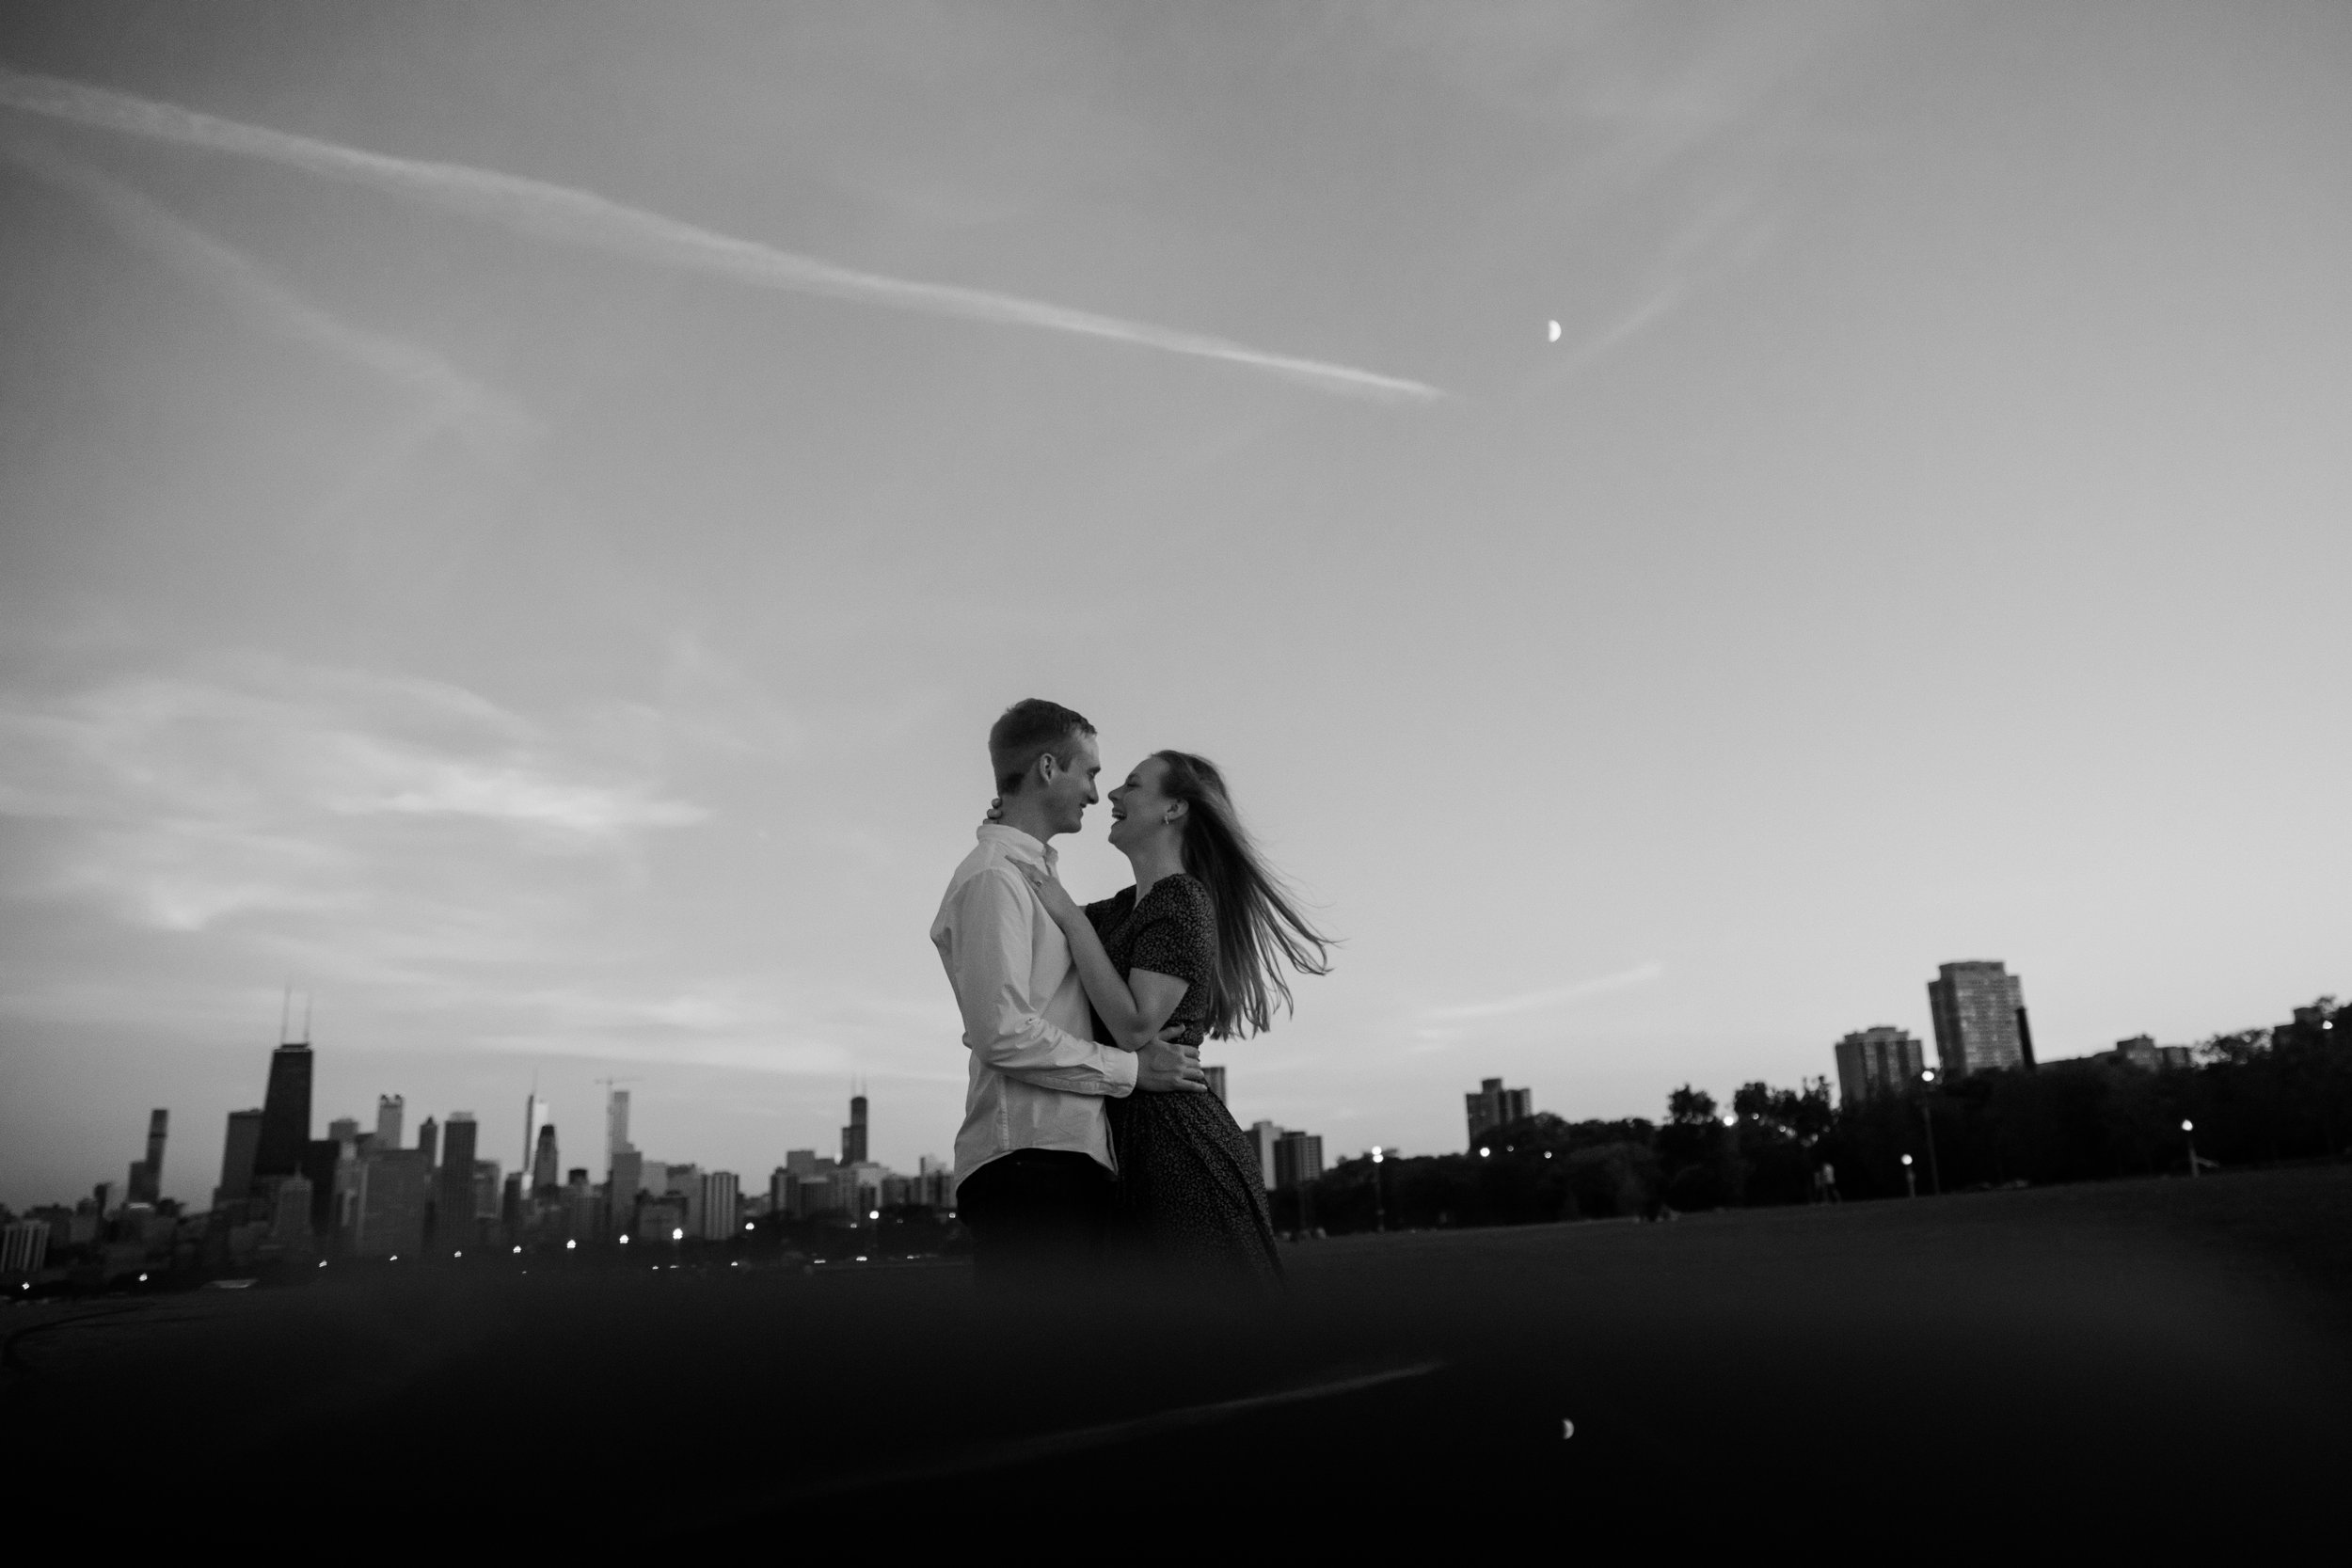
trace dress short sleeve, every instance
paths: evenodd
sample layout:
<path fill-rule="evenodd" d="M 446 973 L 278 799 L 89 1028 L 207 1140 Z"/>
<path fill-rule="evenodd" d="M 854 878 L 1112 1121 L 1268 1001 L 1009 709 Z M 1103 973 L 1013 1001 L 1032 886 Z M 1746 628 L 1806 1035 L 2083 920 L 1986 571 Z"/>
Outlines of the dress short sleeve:
<path fill-rule="evenodd" d="M 1205 989 L 1214 975 L 1216 951 L 1214 907 L 1206 889 L 1189 875 L 1164 878 L 1137 906 L 1138 925 L 1133 939 L 1129 967 L 1166 974 L 1197 989 Z"/>

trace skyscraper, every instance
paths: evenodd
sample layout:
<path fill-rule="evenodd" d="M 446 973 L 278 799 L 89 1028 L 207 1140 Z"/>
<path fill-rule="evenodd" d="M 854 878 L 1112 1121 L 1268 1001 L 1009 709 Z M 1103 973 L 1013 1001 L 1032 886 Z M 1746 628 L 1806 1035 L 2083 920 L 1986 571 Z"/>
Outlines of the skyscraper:
<path fill-rule="evenodd" d="M 429 1115 L 420 1126 L 418 1147 L 429 1170 L 437 1164 L 439 1126 Z"/>
<path fill-rule="evenodd" d="M 352 1255 L 362 1258 L 386 1258 L 416 1254 L 422 1246 L 427 1172 L 418 1150 L 373 1148 L 358 1164 L 349 1245 Z"/>
<path fill-rule="evenodd" d="M 1320 1136 L 1295 1131 L 1284 1131 L 1274 1145 L 1275 1186 L 1278 1190 L 1288 1190 L 1319 1179 L 1323 1171 L 1323 1154 Z"/>
<path fill-rule="evenodd" d="M 531 1169 L 530 1187 L 533 1193 L 553 1191 L 561 1186 L 562 1173 L 559 1160 L 556 1129 L 550 1121 L 540 1126 Z"/>
<path fill-rule="evenodd" d="M 1221 1103 L 1227 1103 L 1227 1068 L 1221 1064 L 1202 1068 L 1208 1082 L 1209 1092 Z"/>
<path fill-rule="evenodd" d="M 374 1146 L 379 1152 L 398 1149 L 402 1147 L 405 1118 L 405 1098 L 399 1095 L 379 1096 Z"/>
<path fill-rule="evenodd" d="M 299 1165 L 311 1126 L 312 1051 L 308 1041 L 279 1044 L 271 1059 L 261 1130 L 252 1169 L 258 1177 L 292 1175 Z"/>
<path fill-rule="evenodd" d="M 1834 1047 L 1843 1104 L 1851 1106 L 1880 1095 L 1909 1092 L 1920 1086 L 1924 1062 L 1922 1044 L 1907 1031 L 1889 1025 L 1878 1025 L 1847 1035 Z"/>
<path fill-rule="evenodd" d="M 613 1089 L 609 1092 L 607 1141 L 608 1165 L 619 1154 L 633 1148 L 629 1140 L 629 1121 L 630 1093 L 627 1090 Z"/>
<path fill-rule="evenodd" d="M 1275 1189 L 1277 1171 L 1274 1149 L 1283 1131 L 1272 1121 L 1262 1120 L 1249 1127 L 1247 1134 L 1258 1156 L 1263 1184 L 1267 1191 Z"/>
<path fill-rule="evenodd" d="M 1483 1135 L 1532 1116 L 1532 1090 L 1525 1088 L 1506 1089 L 1501 1078 L 1483 1079 L 1481 1090 L 1465 1095 L 1470 1145 L 1474 1148 Z"/>
<path fill-rule="evenodd" d="M 726 1241 L 736 1233 L 739 1223 L 739 1178 L 734 1172 L 713 1171 L 700 1176 L 692 1210 L 699 1224 L 691 1232 L 710 1241 Z"/>
<path fill-rule="evenodd" d="M 158 1108 L 151 1111 L 144 1159 L 131 1164 L 127 1184 L 128 1201 L 153 1205 L 160 1199 L 160 1177 L 167 1133 L 168 1109 Z"/>
<path fill-rule="evenodd" d="M 2034 1065 L 2020 977 L 2009 974 L 2000 960 L 1972 960 L 1941 964 L 1938 978 L 1927 983 L 1940 1067 L 1948 1079 L 1991 1069 L 2030 1068 Z"/>
<path fill-rule="evenodd" d="M 841 1164 L 848 1165 L 862 1164 L 867 1160 L 867 1100 L 862 1095 L 856 1095 L 850 1100 L 850 1121 L 841 1131 Z"/>
<path fill-rule="evenodd" d="M 633 1148 L 626 1146 L 612 1155 L 608 1182 L 608 1200 L 611 1227 L 617 1233 L 628 1233 L 632 1226 L 637 1198 L 644 1185 L 644 1156 Z"/>
<path fill-rule="evenodd" d="M 551 1121 L 551 1105 L 537 1095 L 535 1089 L 527 1097 L 525 1132 L 521 1149 L 519 1173 L 528 1179 L 535 1162 L 541 1128 Z"/>
<path fill-rule="evenodd" d="M 258 1149 L 265 1113 L 259 1108 L 231 1112 L 228 1115 L 219 1187 L 214 1197 L 216 1206 L 241 1202 L 250 1195 Z"/>
<path fill-rule="evenodd" d="M 477 1231 L 474 1223 L 478 1206 L 475 1192 L 478 1126 L 472 1112 L 453 1111 L 443 1129 L 443 1148 L 436 1184 L 435 1238 L 437 1247 L 457 1251 L 470 1244 Z"/>

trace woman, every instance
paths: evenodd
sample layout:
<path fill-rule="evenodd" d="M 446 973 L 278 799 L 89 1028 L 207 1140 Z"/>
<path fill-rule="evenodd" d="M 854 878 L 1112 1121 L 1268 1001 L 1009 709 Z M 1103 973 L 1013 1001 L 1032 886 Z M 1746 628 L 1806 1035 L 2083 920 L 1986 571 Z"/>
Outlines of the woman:
<path fill-rule="evenodd" d="M 1275 1001 L 1292 1003 L 1282 965 L 1311 974 L 1328 973 L 1328 941 L 1303 917 L 1261 861 L 1237 819 L 1220 772 L 1204 757 L 1167 750 L 1149 756 L 1111 792 L 1111 840 L 1135 868 L 1135 886 L 1081 910 L 1045 869 L 1025 867 L 1045 908 L 1065 933 L 1093 1010 L 1096 1039 L 1137 1051 L 1169 1023 L 1181 1025 L 1186 1045 L 1264 1031 Z M 1219 1098 L 1199 1093 L 1136 1095 L 1108 1102 L 1123 1211 L 1149 1253 L 1189 1275 L 1209 1274 L 1267 1286 L 1281 1278 L 1258 1154 Z"/>

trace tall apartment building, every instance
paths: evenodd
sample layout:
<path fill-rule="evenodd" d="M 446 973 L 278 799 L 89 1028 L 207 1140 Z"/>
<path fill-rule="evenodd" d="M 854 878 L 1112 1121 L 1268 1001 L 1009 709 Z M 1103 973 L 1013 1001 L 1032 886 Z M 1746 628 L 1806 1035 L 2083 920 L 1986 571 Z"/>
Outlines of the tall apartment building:
<path fill-rule="evenodd" d="M 439 1142 L 439 1125 L 433 1117 L 427 1116 L 420 1126 L 417 1148 L 423 1157 L 424 1163 L 429 1170 L 437 1164 Z"/>
<path fill-rule="evenodd" d="M 1979 1071 L 2034 1067 L 2034 1056 L 2020 977 L 2008 974 L 2002 960 L 1971 960 L 1941 964 L 1938 978 L 1927 983 L 1940 1067 L 1946 1078 L 1960 1078 Z"/>
<path fill-rule="evenodd" d="M 1920 1086 L 1924 1065 L 1924 1050 L 1920 1041 L 1907 1031 L 1889 1025 L 1878 1025 L 1847 1035 L 1834 1047 L 1843 1104 L 1851 1106 L 1881 1095 L 1910 1092 Z"/>
<path fill-rule="evenodd" d="M 1319 1136 L 1301 1132 L 1285 1130 L 1276 1141 L 1274 1146 L 1275 1187 L 1279 1190 L 1289 1190 L 1319 1179 L 1324 1170 L 1322 1143 Z"/>
<path fill-rule="evenodd" d="M 700 1175 L 690 1206 L 690 1233 L 709 1241 L 724 1241 L 733 1237 L 739 1227 L 739 1178 L 734 1172 L 714 1171 Z"/>
<path fill-rule="evenodd" d="M 1481 1089 L 1465 1095 L 1470 1145 L 1474 1148 L 1482 1135 L 1532 1116 L 1532 1090 L 1525 1088 L 1506 1089 L 1501 1078 L 1483 1079 Z"/>
<path fill-rule="evenodd" d="M 617 1233 L 627 1232 L 632 1224 L 638 1196 L 644 1188 L 644 1163 L 643 1155 L 633 1148 L 625 1146 L 612 1153 L 608 1180 L 608 1211 L 612 1229 Z"/>
<path fill-rule="evenodd" d="M 51 1237 L 51 1227 L 47 1220 L 39 1217 L 15 1220 L 0 1229 L 0 1275 L 11 1277 L 28 1277 L 42 1269 Z"/>
<path fill-rule="evenodd" d="M 1272 1191 L 1276 1185 L 1275 1146 L 1282 1135 L 1282 1130 L 1270 1120 L 1260 1120 L 1248 1129 L 1247 1134 L 1258 1157 L 1263 1183 L 1265 1190 Z"/>
<path fill-rule="evenodd" d="M 379 1096 L 375 1132 L 374 1148 L 380 1150 L 398 1150 L 402 1146 L 405 1130 L 405 1098 L 400 1095 Z"/>
<path fill-rule="evenodd" d="M 628 1090 L 615 1088 L 609 1091 L 607 1138 L 608 1164 L 622 1152 L 634 1150 L 629 1136 L 630 1094 Z"/>

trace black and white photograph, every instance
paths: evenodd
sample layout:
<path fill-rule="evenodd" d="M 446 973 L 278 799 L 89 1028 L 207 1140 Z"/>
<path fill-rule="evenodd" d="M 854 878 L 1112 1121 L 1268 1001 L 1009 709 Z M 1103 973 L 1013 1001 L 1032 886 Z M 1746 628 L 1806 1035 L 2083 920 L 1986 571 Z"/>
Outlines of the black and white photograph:
<path fill-rule="evenodd" d="M 2352 1443 L 2352 3 L 2292 0 L 10 0 L 0 18 L 0 1386 L 13 1541 L 87 1552 L 1069 1560 L 1248 1554 L 2173 1554 L 2264 1563 L 2329 1538 Z"/>

